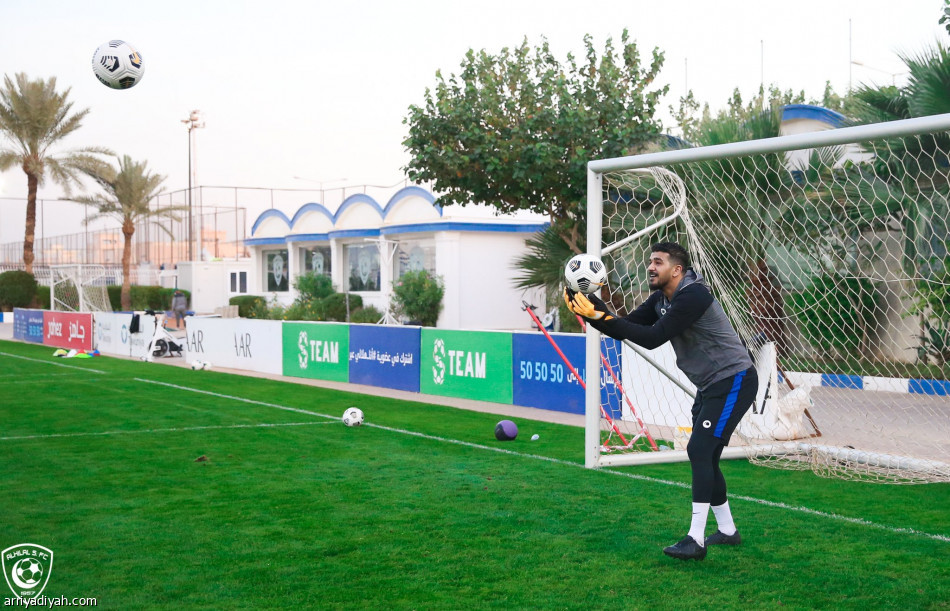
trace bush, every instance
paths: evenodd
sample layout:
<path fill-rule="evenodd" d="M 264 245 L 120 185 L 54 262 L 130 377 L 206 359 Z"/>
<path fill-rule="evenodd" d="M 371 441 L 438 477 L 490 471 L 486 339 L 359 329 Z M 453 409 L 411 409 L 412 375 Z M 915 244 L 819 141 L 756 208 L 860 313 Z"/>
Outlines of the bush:
<path fill-rule="evenodd" d="M 239 316 L 243 318 L 267 318 L 261 313 L 266 312 L 267 306 L 266 300 L 263 296 L 249 295 L 232 296 L 229 300 L 229 305 L 238 305 Z"/>
<path fill-rule="evenodd" d="M 182 290 L 190 305 L 190 292 L 182 289 L 178 289 L 147 285 L 131 285 L 130 290 L 131 310 L 170 310 L 171 302 L 175 290 Z M 112 311 L 121 311 L 121 285 L 111 285 L 106 287 Z"/>
<path fill-rule="evenodd" d="M 121 311 L 121 285 L 109 285 L 107 288 L 107 292 L 110 304 L 113 311 Z"/>
<path fill-rule="evenodd" d="M 443 306 L 444 287 L 440 277 L 433 276 L 426 270 L 404 273 L 394 287 L 393 303 L 396 314 L 413 322 L 417 322 L 423 326 L 435 326 Z"/>
<path fill-rule="evenodd" d="M 47 310 L 51 309 L 51 289 L 49 286 L 39 285 L 36 291 L 36 302 L 38 308 Z"/>
<path fill-rule="evenodd" d="M 345 322 L 347 319 L 347 295 L 343 293 L 334 293 L 322 300 L 326 319 L 324 320 Z M 363 307 L 363 303 L 362 299 L 359 295 L 349 294 L 349 310 L 351 314 L 356 310 Z"/>
<path fill-rule="evenodd" d="M 6 309 L 31 307 L 37 290 L 37 284 L 33 275 L 23 271 L 12 270 L 0 273 L 0 308 Z"/>
<path fill-rule="evenodd" d="M 881 298 L 875 284 L 867 278 L 853 278 L 834 275 L 825 275 L 814 279 L 811 284 L 799 293 L 790 294 L 786 298 L 787 306 L 796 318 L 804 338 L 823 356 L 846 356 L 866 353 L 869 348 L 869 338 L 876 325 L 876 314 L 879 309 Z"/>
<path fill-rule="evenodd" d="M 294 288 L 298 291 L 300 295 L 299 299 L 304 300 L 322 299 L 328 297 L 334 293 L 332 282 L 329 276 L 312 272 L 298 276 L 294 283 Z"/>
<path fill-rule="evenodd" d="M 383 316 L 383 312 L 372 306 L 367 306 L 365 307 L 359 308 L 351 312 L 350 321 L 352 323 L 378 323 Z"/>
<path fill-rule="evenodd" d="M 921 315 L 921 334 L 914 336 L 919 340 L 918 357 L 925 364 L 932 360 L 938 365 L 942 366 L 950 363 L 950 257 L 940 262 L 939 271 L 926 281 L 920 281 L 913 295 L 913 304 L 906 315 Z"/>

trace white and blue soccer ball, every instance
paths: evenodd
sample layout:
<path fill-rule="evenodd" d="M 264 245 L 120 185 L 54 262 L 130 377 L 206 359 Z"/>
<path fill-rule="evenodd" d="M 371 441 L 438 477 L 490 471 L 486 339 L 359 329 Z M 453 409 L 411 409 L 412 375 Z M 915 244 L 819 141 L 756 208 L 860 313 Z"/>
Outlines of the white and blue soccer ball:
<path fill-rule="evenodd" d="M 192 361 L 190 365 L 193 370 L 206 370 L 211 368 L 210 363 L 196 359 L 196 360 Z"/>
<path fill-rule="evenodd" d="M 364 420 L 364 414 L 361 409 L 354 407 L 350 407 L 343 413 L 342 420 L 345 425 L 351 427 L 360 426 Z"/>
<path fill-rule="evenodd" d="M 569 260 L 565 267 L 565 280 L 569 288 L 574 291 L 586 294 L 592 293 L 607 283 L 607 270 L 605 264 L 597 257 L 586 253 L 576 255 Z"/>
<path fill-rule="evenodd" d="M 94 53 L 92 60 L 92 67 L 95 75 L 100 82 L 113 89 L 127 89 L 132 87 L 140 81 L 144 74 L 144 65 L 141 54 L 130 44 L 121 40 L 111 40 L 99 46 Z"/>

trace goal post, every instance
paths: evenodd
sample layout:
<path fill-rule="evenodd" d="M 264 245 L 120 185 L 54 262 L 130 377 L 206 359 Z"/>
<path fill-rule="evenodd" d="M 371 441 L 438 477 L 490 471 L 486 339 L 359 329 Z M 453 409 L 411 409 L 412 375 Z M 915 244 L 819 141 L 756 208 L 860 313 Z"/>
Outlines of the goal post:
<path fill-rule="evenodd" d="M 609 274 L 602 298 L 623 316 L 648 297 L 645 263 L 650 244 L 666 240 L 682 243 L 752 354 L 760 379 L 759 395 L 723 454 L 774 467 L 813 470 L 821 475 L 894 483 L 950 481 L 950 311 L 950 118 L 950 114 L 704 147 L 686 148 L 589 162 L 587 176 L 587 252 L 603 259 Z M 585 465 L 590 468 L 687 460 L 684 449 L 690 430 L 693 387 L 677 368 L 669 343 L 651 352 L 627 342 L 622 351 L 623 387 L 660 451 L 640 445 L 618 452 L 603 442 L 609 430 L 601 417 L 601 336 L 595 329 L 587 328 Z"/>
<path fill-rule="evenodd" d="M 107 290 L 107 276 L 105 266 L 92 264 L 76 264 L 72 265 L 58 265 L 50 266 L 51 275 L 50 294 L 51 310 L 56 311 L 93 312 L 111 312 L 112 309 Z"/>

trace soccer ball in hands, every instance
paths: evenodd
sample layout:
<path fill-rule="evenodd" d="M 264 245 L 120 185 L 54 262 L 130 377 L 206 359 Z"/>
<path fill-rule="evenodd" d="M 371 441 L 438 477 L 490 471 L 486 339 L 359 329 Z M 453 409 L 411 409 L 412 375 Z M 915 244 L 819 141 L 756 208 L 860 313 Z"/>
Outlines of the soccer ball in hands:
<path fill-rule="evenodd" d="M 128 43 L 120 40 L 113 40 L 102 44 L 96 50 L 92 59 L 92 68 L 98 80 L 108 87 L 115 89 L 127 89 L 132 87 L 140 81 L 144 74 L 144 65 L 141 56 L 137 50 Z"/>
<path fill-rule="evenodd" d="M 598 257 L 588 254 L 581 254 L 573 257 L 569 260 L 565 268 L 565 279 L 568 286 L 572 291 L 588 294 L 606 284 L 607 272 L 605 265 Z"/>
<path fill-rule="evenodd" d="M 351 427 L 360 426 L 364 420 L 364 413 L 358 408 L 354 407 L 350 407 L 343 413 L 342 420 L 345 425 Z"/>

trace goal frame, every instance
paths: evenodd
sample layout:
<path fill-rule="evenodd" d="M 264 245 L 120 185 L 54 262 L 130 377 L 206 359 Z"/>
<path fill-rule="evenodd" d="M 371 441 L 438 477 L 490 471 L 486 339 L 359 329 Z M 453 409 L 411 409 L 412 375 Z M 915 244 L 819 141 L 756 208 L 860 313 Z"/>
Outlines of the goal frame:
<path fill-rule="evenodd" d="M 50 266 L 51 273 L 50 292 L 50 309 L 54 311 L 75 312 L 90 312 L 103 311 L 95 306 L 92 300 L 88 298 L 87 291 L 91 288 L 105 292 L 105 285 L 93 284 L 106 278 L 106 270 L 104 265 L 98 264 L 64 264 Z M 70 305 L 56 297 L 56 286 L 66 282 L 72 282 L 76 289 L 78 296 L 78 309 L 73 309 Z"/>
<path fill-rule="evenodd" d="M 864 141 L 915 136 L 941 131 L 950 131 L 950 113 L 939 115 L 805 133 L 755 140 L 589 161 L 587 165 L 587 253 L 600 258 L 605 252 L 602 243 L 603 219 L 603 177 L 604 173 L 634 170 L 768 153 L 783 153 L 797 150 L 856 144 Z M 602 453 L 600 439 L 600 332 L 588 325 L 586 334 L 585 467 L 590 468 L 614 466 L 679 462 L 688 460 L 685 450 L 657 452 L 641 452 L 612 455 Z M 675 211 L 660 221 L 624 239 L 625 243 L 676 220 L 684 212 L 678 206 Z M 722 458 L 746 458 L 750 452 L 756 453 L 756 447 L 725 447 Z M 771 454 L 807 450 L 812 444 L 786 444 L 769 446 Z M 895 457 L 885 456 L 879 459 L 887 462 Z"/>

